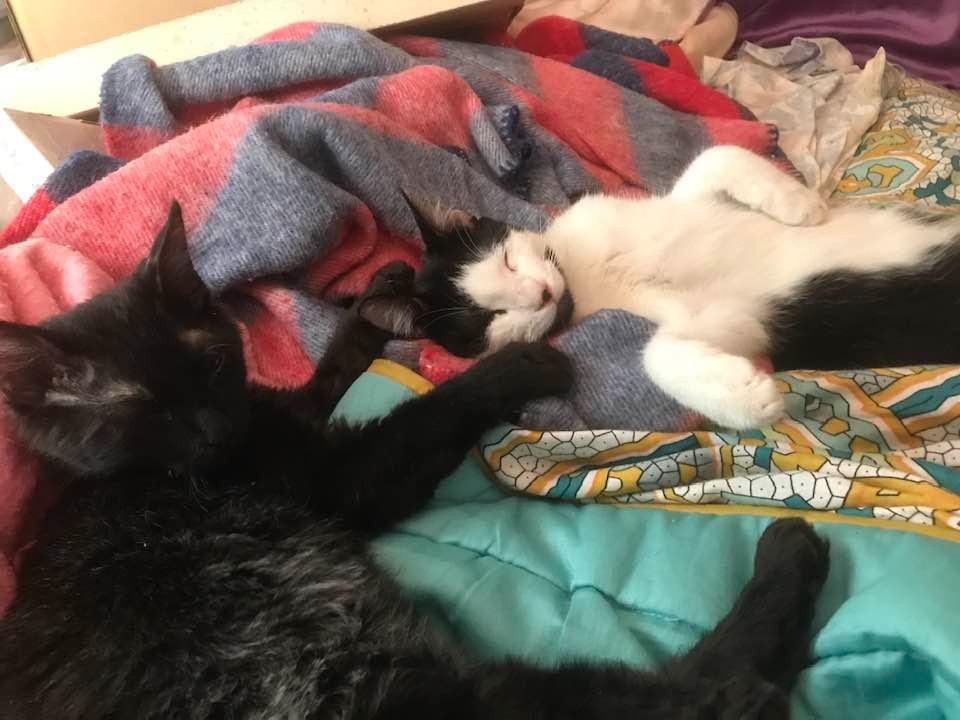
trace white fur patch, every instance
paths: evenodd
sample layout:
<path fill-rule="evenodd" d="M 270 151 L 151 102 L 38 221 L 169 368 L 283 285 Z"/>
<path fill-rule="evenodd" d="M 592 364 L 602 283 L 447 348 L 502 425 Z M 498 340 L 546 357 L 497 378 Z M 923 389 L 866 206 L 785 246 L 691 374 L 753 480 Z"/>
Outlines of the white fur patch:
<path fill-rule="evenodd" d="M 202 348 L 210 344 L 213 338 L 213 334 L 205 330 L 196 328 L 192 328 L 183 331 L 178 334 L 178 339 L 182 342 L 193 347 Z"/>
<path fill-rule="evenodd" d="M 112 379 L 101 381 L 96 378 L 95 369 L 88 364 L 81 375 L 56 378 L 44 397 L 46 404 L 61 406 L 106 405 L 137 398 L 144 398 L 149 396 L 148 390 L 138 384 Z"/>

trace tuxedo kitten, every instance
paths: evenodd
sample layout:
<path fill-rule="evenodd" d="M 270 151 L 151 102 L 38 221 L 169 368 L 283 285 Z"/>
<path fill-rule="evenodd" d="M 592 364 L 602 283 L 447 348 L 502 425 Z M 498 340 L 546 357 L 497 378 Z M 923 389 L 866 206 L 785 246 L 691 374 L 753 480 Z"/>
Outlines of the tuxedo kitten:
<path fill-rule="evenodd" d="M 960 362 L 960 216 L 924 216 L 901 209 L 859 204 L 827 209 L 819 196 L 757 155 L 738 147 L 720 146 L 705 151 L 688 168 L 668 195 L 641 199 L 596 195 L 584 197 L 559 215 L 542 233 L 510 229 L 487 218 L 455 233 L 437 231 L 419 218 L 428 253 L 412 299 L 398 300 L 391 317 L 400 321 L 394 328 L 411 336 L 426 335 L 456 354 L 475 355 L 495 350 L 514 340 L 536 341 L 565 323 L 605 308 L 626 310 L 654 321 L 659 328 L 638 359 L 654 382 L 684 404 L 726 427 L 741 429 L 767 426 L 783 415 L 783 404 L 774 380 L 753 361 L 766 356 L 777 370 L 848 368 Z M 382 309 L 370 319 L 382 323 Z"/>
<path fill-rule="evenodd" d="M 19 435 L 61 497 L 37 543 L 23 560 L 18 597 L 0 624 L 0 717 L 32 720 L 342 718 L 577 718 L 777 718 L 787 716 L 787 692 L 806 660 L 813 606 L 828 569 L 828 548 L 802 520 L 771 524 L 757 548 L 755 573 L 729 615 L 690 652 L 656 675 L 617 666 L 574 664 L 546 669 L 511 661 L 479 663 L 438 633 L 369 557 L 368 540 L 424 507 L 440 481 L 455 469 L 483 432 L 533 398 L 565 391 L 572 379 L 567 359 L 546 345 L 511 343 L 436 390 L 400 405 L 383 418 L 359 425 L 328 420 L 337 399 L 379 353 L 387 336 L 350 311 L 310 381 L 299 390 L 281 391 L 246 384 L 241 338 L 226 312 L 211 298 L 191 264 L 179 211 L 175 207 L 147 259 L 117 287 L 37 327 L 0 323 L 0 386 Z M 412 270 L 395 264 L 380 272 L 370 293 L 380 298 L 411 293 Z"/>

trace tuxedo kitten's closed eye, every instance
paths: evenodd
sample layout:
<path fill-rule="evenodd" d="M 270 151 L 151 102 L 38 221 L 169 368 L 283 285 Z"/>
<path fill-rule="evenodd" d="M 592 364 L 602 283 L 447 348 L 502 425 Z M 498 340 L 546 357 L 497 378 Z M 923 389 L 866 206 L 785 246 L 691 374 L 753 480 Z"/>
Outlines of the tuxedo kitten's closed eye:
<path fill-rule="evenodd" d="M 113 293 L 98 296 L 66 317 L 58 315 L 39 327 L 0 323 L 0 362 L 4 396 L 18 415 L 20 436 L 35 450 L 62 463 L 72 473 L 98 477 L 125 469 L 170 469 L 202 464 L 243 425 L 246 414 L 245 378 L 241 342 L 233 324 L 225 315 L 210 313 L 207 290 L 189 263 L 182 263 L 186 245 L 178 207 L 173 207 L 167 226 L 148 260 Z"/>

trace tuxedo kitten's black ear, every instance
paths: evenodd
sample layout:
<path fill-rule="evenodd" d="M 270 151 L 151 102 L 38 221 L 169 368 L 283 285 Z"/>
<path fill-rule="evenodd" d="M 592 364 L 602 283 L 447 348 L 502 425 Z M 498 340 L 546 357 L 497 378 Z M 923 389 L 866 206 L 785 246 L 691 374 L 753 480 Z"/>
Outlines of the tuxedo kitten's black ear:
<path fill-rule="evenodd" d="M 164 300 L 177 309 L 198 314 L 206 309 L 210 301 L 209 291 L 197 273 L 190 258 L 185 230 L 180 206 L 175 200 L 170 209 L 167 221 L 155 239 L 148 260 L 148 267 Z"/>
<path fill-rule="evenodd" d="M 459 249 L 461 245 L 460 241 L 456 239 L 457 231 L 470 228 L 474 221 L 465 211 L 453 209 L 443 209 L 437 204 L 430 207 L 425 203 L 418 203 L 401 190 L 413 214 L 422 238 L 428 251 L 432 253 L 440 253 L 449 249 Z"/>
<path fill-rule="evenodd" d="M 478 247 L 485 248 L 503 241 L 509 233 L 511 228 L 505 223 L 489 218 L 482 218 L 474 220 L 470 234 L 471 238 Z"/>
<path fill-rule="evenodd" d="M 418 339 L 424 337 L 422 322 L 422 317 L 426 309 L 425 304 L 417 297 L 385 294 L 368 296 L 360 300 L 357 311 L 362 318 L 379 329 L 405 339 Z"/>
<path fill-rule="evenodd" d="M 47 336 L 42 327 L 0 321 L 0 394 L 12 403 L 33 403 L 40 402 L 56 378 L 65 376 L 68 372 L 68 358 Z"/>

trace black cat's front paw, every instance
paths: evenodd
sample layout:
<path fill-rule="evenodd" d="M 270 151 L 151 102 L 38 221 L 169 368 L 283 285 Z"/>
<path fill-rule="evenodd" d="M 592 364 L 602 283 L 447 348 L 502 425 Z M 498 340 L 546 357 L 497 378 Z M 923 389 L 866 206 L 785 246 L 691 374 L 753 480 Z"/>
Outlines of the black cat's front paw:
<path fill-rule="evenodd" d="M 545 343 L 517 343 L 509 344 L 483 362 L 496 366 L 513 393 L 528 400 L 548 396 L 565 394 L 574 382 L 574 371 L 572 363 L 565 354 Z"/>
<path fill-rule="evenodd" d="M 758 575 L 769 573 L 782 573 L 786 576 L 800 579 L 814 595 L 822 586 L 826 579 L 829 569 L 829 543 L 818 535 L 807 522 L 800 518 L 786 518 L 775 521 L 767 527 L 757 544 L 755 560 L 755 571 Z"/>
<path fill-rule="evenodd" d="M 393 261 L 381 267 L 373 276 L 367 289 L 363 294 L 362 298 L 385 295 L 391 295 L 404 296 L 412 294 L 415 275 L 414 268 L 402 261 Z"/>

